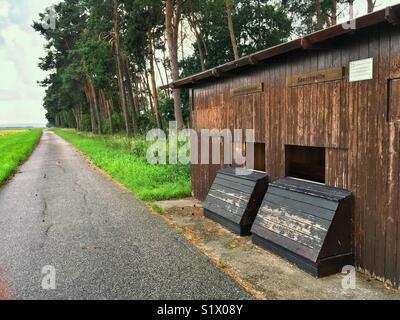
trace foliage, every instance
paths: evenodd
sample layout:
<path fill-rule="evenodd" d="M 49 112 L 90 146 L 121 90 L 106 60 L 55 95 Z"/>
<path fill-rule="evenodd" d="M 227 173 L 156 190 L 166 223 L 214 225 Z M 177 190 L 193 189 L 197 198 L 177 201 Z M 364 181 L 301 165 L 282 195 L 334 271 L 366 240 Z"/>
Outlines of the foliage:
<path fill-rule="evenodd" d="M 163 125 L 174 119 L 175 115 L 170 92 L 155 92 L 151 90 L 152 78 L 170 78 L 169 61 L 166 54 L 165 23 L 166 0 L 66 0 L 55 6 L 57 28 L 45 30 L 41 24 L 49 10 L 42 12 L 32 27 L 46 39 L 46 56 L 40 60 L 39 67 L 50 74 L 40 84 L 47 89 L 44 103 L 49 123 L 61 127 L 76 127 L 86 131 L 111 133 L 129 129 L 130 122 L 137 132 L 143 132 L 156 126 L 155 111 L 157 104 Z M 286 41 L 295 35 L 302 35 L 335 23 L 340 4 L 352 2 L 348 0 L 281 0 L 231 0 L 232 19 L 240 57 Z M 233 52 L 228 29 L 225 0 L 182 0 L 182 19 L 178 44 L 179 72 L 182 78 L 233 60 Z M 188 93 L 183 89 L 182 94 L 184 123 L 189 123 Z M 117 75 L 123 73 L 123 80 L 122 84 L 117 82 Z M 99 122 L 100 131 L 92 123 Z M 116 49 L 116 43 L 120 43 L 120 50 Z M 108 100 L 106 105 L 101 97 Z M 88 83 L 94 87 L 88 89 Z"/>
<path fill-rule="evenodd" d="M 282 4 L 289 12 L 294 23 L 294 32 L 297 36 L 301 36 L 318 30 L 326 26 L 327 21 L 330 17 L 336 19 L 339 12 L 336 12 L 339 4 L 354 2 L 347 0 L 322 0 L 314 1 L 306 0 L 283 0 Z M 319 2 L 321 8 L 320 11 L 321 21 L 319 25 L 317 15 L 317 6 L 315 6 Z"/>
<path fill-rule="evenodd" d="M 132 90 L 136 99 L 136 106 L 141 132 L 155 126 L 154 116 L 152 108 L 154 97 L 150 96 L 148 84 L 142 81 L 149 78 L 151 54 L 149 48 L 151 43 L 158 54 L 157 61 L 165 68 L 168 64 L 165 41 L 165 0 L 70 0 L 61 2 L 55 6 L 57 28 L 44 30 L 41 23 L 49 12 L 48 10 L 40 14 L 38 21 L 34 22 L 33 28 L 46 39 L 46 56 L 41 59 L 38 67 L 50 73 L 48 77 L 39 83 L 47 89 L 44 104 L 50 124 L 67 127 L 78 127 L 77 114 L 72 111 L 78 106 L 82 107 L 81 129 L 88 131 L 92 129 L 91 120 L 99 121 L 103 132 L 111 133 L 110 121 L 106 121 L 107 111 L 99 100 L 97 107 L 95 99 L 100 100 L 101 89 L 107 94 L 107 99 L 111 99 L 114 113 L 111 120 L 115 132 L 119 132 L 125 128 L 121 118 L 120 94 L 116 79 L 117 73 L 116 69 L 114 19 L 113 3 L 116 3 L 120 17 L 119 22 L 122 56 L 128 61 L 129 79 L 125 79 L 126 90 Z M 290 19 L 287 10 L 290 6 L 280 6 L 270 0 L 235 0 L 234 5 L 233 16 L 235 31 L 238 36 L 239 52 L 243 55 L 285 41 L 291 33 Z M 233 59 L 227 28 L 225 8 L 225 0 L 190 0 L 183 2 L 183 23 L 196 27 L 202 35 L 205 49 L 205 66 L 210 68 Z M 181 76 L 187 75 L 201 71 L 198 43 L 193 42 L 193 54 L 180 61 Z M 170 96 L 160 93 L 160 111 L 163 123 L 174 119 L 173 105 Z M 189 115 L 187 93 L 182 92 L 184 121 L 188 123 Z M 95 92 L 89 99 L 85 85 L 88 79 L 92 82 Z M 133 119 L 134 113 L 130 104 L 129 117 Z M 186 28 L 181 28 L 186 33 L 191 32 Z M 190 38 L 190 34 L 185 34 L 185 38 Z"/>
<path fill-rule="evenodd" d="M 82 121 L 82 129 L 87 132 L 91 130 L 90 118 L 89 115 L 85 114 L 84 116 L 83 114 Z"/>
<path fill-rule="evenodd" d="M 161 215 L 163 215 L 165 212 L 166 211 L 157 204 L 152 204 L 151 207 L 154 211 Z"/>
<path fill-rule="evenodd" d="M 164 92 L 160 92 L 159 97 L 160 95 L 160 106 L 159 106 L 162 117 L 165 121 L 166 122 L 173 121 L 174 119 L 174 102 L 172 98 L 167 96 Z"/>
<path fill-rule="evenodd" d="M 234 25 L 238 43 L 239 55 L 245 55 L 281 43 L 287 40 L 291 33 L 291 21 L 285 8 L 269 0 L 237 0 L 232 2 L 235 9 L 232 12 Z M 225 8 L 225 0 L 194 0 L 185 2 L 185 14 L 195 21 L 201 31 L 201 37 L 205 44 L 206 58 L 205 63 L 206 69 L 228 62 L 234 59 L 229 36 Z M 181 62 L 184 77 L 201 70 L 198 43 L 193 43 L 194 54 Z"/>

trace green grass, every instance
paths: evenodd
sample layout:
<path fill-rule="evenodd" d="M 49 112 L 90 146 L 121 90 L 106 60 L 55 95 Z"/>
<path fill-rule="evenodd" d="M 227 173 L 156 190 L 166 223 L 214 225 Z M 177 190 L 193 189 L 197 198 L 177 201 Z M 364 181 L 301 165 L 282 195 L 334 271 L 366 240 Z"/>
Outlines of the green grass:
<path fill-rule="evenodd" d="M 221 258 L 218 262 L 218 266 L 222 269 L 224 269 L 228 268 L 228 264 L 223 260 Z"/>
<path fill-rule="evenodd" d="M 14 174 L 17 169 L 30 155 L 34 149 L 38 142 L 41 136 L 42 130 L 40 129 L 35 129 L 27 131 L 19 132 L 15 132 L 5 135 L 0 136 L 0 185 L 2 185 L 10 176 Z"/>
<path fill-rule="evenodd" d="M 161 215 L 165 213 L 164 209 L 160 207 L 160 206 L 156 204 L 152 204 L 151 207 L 153 210 L 159 214 L 161 214 Z"/>
<path fill-rule="evenodd" d="M 55 129 L 54 132 L 79 149 L 91 159 L 94 164 L 109 174 L 133 192 L 136 196 L 145 201 L 164 200 L 190 196 L 191 192 L 190 166 L 184 165 L 150 165 L 145 158 L 147 145 L 143 138 L 128 138 L 120 136 L 97 136 L 86 133 L 81 133 L 71 130 L 65 130 Z"/>

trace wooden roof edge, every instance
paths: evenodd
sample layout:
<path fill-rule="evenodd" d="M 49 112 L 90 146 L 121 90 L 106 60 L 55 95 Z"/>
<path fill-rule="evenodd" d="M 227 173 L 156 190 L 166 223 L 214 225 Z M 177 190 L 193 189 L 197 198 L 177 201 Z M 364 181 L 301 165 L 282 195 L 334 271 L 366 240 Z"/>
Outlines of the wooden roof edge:
<path fill-rule="evenodd" d="M 387 7 L 381 10 L 367 14 L 346 22 L 321 30 L 315 32 L 294 40 L 265 49 L 243 57 L 237 60 L 229 62 L 211 69 L 203 71 L 197 74 L 190 76 L 160 87 L 162 90 L 178 88 L 189 88 L 207 79 L 213 79 L 218 78 L 232 71 L 248 66 L 263 62 L 267 60 L 295 50 L 306 50 L 312 48 L 312 46 L 324 41 L 351 33 L 355 33 L 361 30 L 384 22 L 388 22 L 392 24 L 400 24 L 400 4 Z"/>

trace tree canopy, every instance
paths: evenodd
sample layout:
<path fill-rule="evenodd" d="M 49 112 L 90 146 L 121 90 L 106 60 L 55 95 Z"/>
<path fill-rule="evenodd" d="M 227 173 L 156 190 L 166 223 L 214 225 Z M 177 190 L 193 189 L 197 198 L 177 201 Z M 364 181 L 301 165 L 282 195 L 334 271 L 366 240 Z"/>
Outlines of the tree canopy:
<path fill-rule="evenodd" d="M 181 126 L 188 125 L 189 117 L 187 93 L 179 91 L 162 92 L 156 87 L 176 79 L 225 63 L 234 59 L 286 41 L 295 35 L 304 34 L 336 23 L 338 4 L 350 1 L 320 0 L 97 0 L 65 0 L 56 5 L 53 10 L 47 9 L 40 14 L 32 27 L 46 39 L 46 55 L 39 61 L 39 68 L 50 73 L 47 78 L 38 83 L 47 89 L 44 103 L 49 123 L 56 126 L 71 127 L 96 133 L 110 133 L 122 131 L 135 134 L 157 126 L 162 128 L 169 120 L 177 119 Z M 55 15 L 56 27 L 52 28 L 43 25 L 50 13 Z"/>

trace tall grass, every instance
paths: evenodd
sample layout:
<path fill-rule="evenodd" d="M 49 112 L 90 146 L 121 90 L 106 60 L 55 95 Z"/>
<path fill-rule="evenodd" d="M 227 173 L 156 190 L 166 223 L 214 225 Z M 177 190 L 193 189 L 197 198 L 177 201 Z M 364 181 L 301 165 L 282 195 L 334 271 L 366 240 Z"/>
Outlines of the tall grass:
<path fill-rule="evenodd" d="M 129 138 L 118 135 L 108 136 L 98 136 L 87 133 L 81 133 L 71 130 L 60 130 L 56 129 L 54 132 L 75 146 L 88 156 L 96 165 L 108 173 L 125 186 L 141 199 L 145 201 L 162 200 L 191 196 L 190 166 L 186 165 L 152 165 L 147 162 L 146 155 L 148 145 L 143 137 Z"/>
<path fill-rule="evenodd" d="M 0 136 L 0 186 L 13 174 L 14 174 L 18 167 L 23 161 L 27 159 L 34 149 L 38 142 L 41 136 L 42 130 L 40 129 L 36 129 L 27 131 L 19 132 L 14 132 L 10 134 Z"/>

